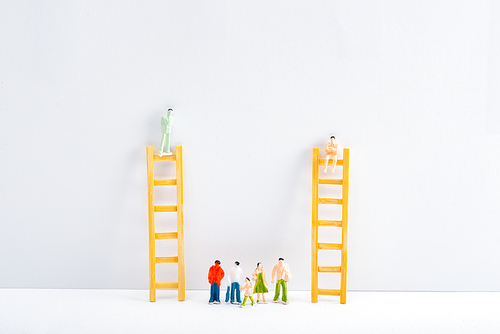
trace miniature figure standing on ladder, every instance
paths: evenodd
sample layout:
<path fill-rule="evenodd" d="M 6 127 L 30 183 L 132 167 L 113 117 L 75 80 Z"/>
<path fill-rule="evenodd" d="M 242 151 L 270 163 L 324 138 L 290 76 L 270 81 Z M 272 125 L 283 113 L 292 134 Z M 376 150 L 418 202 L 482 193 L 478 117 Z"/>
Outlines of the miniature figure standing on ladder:
<path fill-rule="evenodd" d="M 178 301 L 185 301 L 185 273 L 184 250 L 184 218 L 183 195 L 183 185 L 182 146 L 177 144 L 175 154 L 170 151 L 170 134 L 173 121 L 172 113 L 173 109 L 168 109 L 166 115 L 162 117 L 161 121 L 162 129 L 162 138 L 160 150 L 158 155 L 153 154 L 153 146 L 147 147 L 147 169 L 148 191 L 148 215 L 149 235 L 150 301 L 156 302 L 156 289 L 178 289 Z M 155 212 L 177 212 L 177 232 L 165 232 L 157 233 L 155 227 Z M 174 205 L 155 205 L 155 186 L 176 186 L 177 194 L 177 203 Z M 156 264 L 161 263 L 177 263 L 178 282 L 157 282 L 156 277 Z M 175 162 L 176 177 L 171 179 L 154 179 L 154 161 L 171 161 Z M 156 240 L 177 239 L 178 256 L 160 257 L 156 257 Z"/>
<path fill-rule="evenodd" d="M 162 136 L 160 148 L 159 152 L 159 156 L 162 157 L 162 155 L 172 155 L 172 152 L 170 150 L 170 137 L 171 129 L 173 122 L 174 118 L 172 115 L 173 111 L 172 109 L 168 109 L 166 113 L 166 115 L 162 116 L 161 120 L 162 132 Z"/>

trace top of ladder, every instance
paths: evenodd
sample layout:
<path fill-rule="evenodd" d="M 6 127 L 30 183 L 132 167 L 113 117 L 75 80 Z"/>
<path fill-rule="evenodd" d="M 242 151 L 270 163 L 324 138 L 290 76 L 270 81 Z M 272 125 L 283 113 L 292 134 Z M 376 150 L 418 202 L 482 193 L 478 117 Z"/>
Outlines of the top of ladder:
<path fill-rule="evenodd" d="M 163 155 L 161 158 L 159 155 L 155 154 L 154 156 L 153 154 L 153 161 L 176 161 L 176 154 L 167 155 Z"/>
<path fill-rule="evenodd" d="M 338 159 L 336 165 L 337 166 L 343 166 L 344 162 L 344 160 L 342 159 Z M 324 166 L 325 160 L 326 159 L 319 159 L 319 165 Z M 331 166 L 333 162 L 334 161 L 330 159 L 328 163 L 328 166 Z"/>

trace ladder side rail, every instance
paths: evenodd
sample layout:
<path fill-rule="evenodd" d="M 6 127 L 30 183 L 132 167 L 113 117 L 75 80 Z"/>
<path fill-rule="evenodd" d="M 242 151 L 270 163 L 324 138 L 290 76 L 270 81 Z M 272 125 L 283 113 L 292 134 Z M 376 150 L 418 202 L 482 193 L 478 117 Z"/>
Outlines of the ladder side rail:
<path fill-rule="evenodd" d="M 178 252 L 178 300 L 181 301 L 185 300 L 185 280 L 184 235 L 184 219 L 183 196 L 183 168 L 182 145 L 178 145 L 176 148 L 176 172 L 177 194 L 177 230 Z"/>
<path fill-rule="evenodd" d="M 349 149 L 344 147 L 343 154 L 343 175 L 342 196 L 343 200 L 342 211 L 342 238 L 341 261 L 341 280 L 340 303 L 345 305 L 346 301 L 347 281 L 347 256 L 348 234 L 348 215 L 349 181 Z"/>
<path fill-rule="evenodd" d="M 156 268 L 155 245 L 155 233 L 154 210 L 154 173 L 153 164 L 154 160 L 153 153 L 153 147 L 149 146 L 147 149 L 147 170 L 148 202 L 148 215 L 149 237 L 149 263 L 150 285 L 149 283 L 150 291 L 150 301 L 155 303 L 156 299 Z"/>
<path fill-rule="evenodd" d="M 311 302 L 315 303 L 318 302 L 318 205 L 319 163 L 319 148 L 313 148 L 312 181 L 312 248 L 312 258 L 311 262 L 312 266 L 311 289 Z"/>

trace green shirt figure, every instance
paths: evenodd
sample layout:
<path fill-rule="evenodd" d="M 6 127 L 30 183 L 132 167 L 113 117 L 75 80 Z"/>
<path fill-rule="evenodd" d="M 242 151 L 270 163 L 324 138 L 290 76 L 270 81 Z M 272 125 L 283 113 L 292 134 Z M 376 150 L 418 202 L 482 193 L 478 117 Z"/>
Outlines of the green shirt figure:
<path fill-rule="evenodd" d="M 172 109 L 168 109 L 166 115 L 162 116 L 161 120 L 162 130 L 162 136 L 159 154 L 160 157 L 165 154 L 166 155 L 171 155 L 172 153 L 170 150 L 170 137 L 171 129 L 174 118 L 172 115 L 173 111 Z"/>

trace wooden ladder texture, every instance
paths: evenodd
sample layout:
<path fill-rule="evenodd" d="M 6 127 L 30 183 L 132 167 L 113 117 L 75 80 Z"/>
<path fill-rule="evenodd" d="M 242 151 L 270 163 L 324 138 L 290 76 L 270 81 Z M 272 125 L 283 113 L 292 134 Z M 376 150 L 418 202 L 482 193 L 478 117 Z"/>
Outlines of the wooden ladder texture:
<path fill-rule="evenodd" d="M 338 159 L 336 166 L 342 167 L 342 179 L 319 179 L 319 169 L 324 166 L 324 159 L 319 159 L 319 148 L 313 148 L 312 196 L 312 257 L 311 302 L 315 303 L 318 302 L 318 295 L 327 295 L 340 296 L 340 304 L 346 304 L 347 266 L 347 248 L 348 214 L 349 169 L 349 149 L 344 147 L 343 154 L 343 159 Z M 341 228 L 342 241 L 341 244 L 331 243 L 318 243 L 318 236 L 319 228 L 324 226 Z M 318 266 L 318 250 L 341 250 L 341 266 Z M 318 220 L 318 209 L 320 204 L 333 205 L 342 205 L 342 220 Z M 340 273 L 340 279 L 341 285 L 339 290 L 331 289 L 318 289 L 318 273 Z M 342 186 L 342 199 L 330 198 L 319 198 L 319 194 L 318 189 L 320 185 L 335 185 Z M 332 165 L 330 159 L 329 165 Z"/>
<path fill-rule="evenodd" d="M 182 155 L 182 145 L 177 145 L 175 154 L 169 155 L 165 155 L 161 157 L 153 154 L 153 146 L 147 147 L 147 167 L 148 189 L 149 244 L 150 302 L 156 302 L 156 289 L 178 289 L 178 300 L 181 301 L 185 300 L 185 273 L 184 250 L 184 220 L 183 197 L 183 178 Z M 155 226 L 155 212 L 177 212 L 177 232 L 156 233 Z M 154 201 L 154 197 L 155 186 L 176 186 L 177 190 L 177 205 L 155 205 Z M 178 263 L 178 282 L 156 282 L 156 263 Z M 160 161 L 172 161 L 176 163 L 176 179 L 154 179 L 154 163 Z M 178 245 L 178 252 L 177 256 L 167 257 L 156 257 L 156 240 L 163 240 L 166 239 L 177 239 Z"/>

